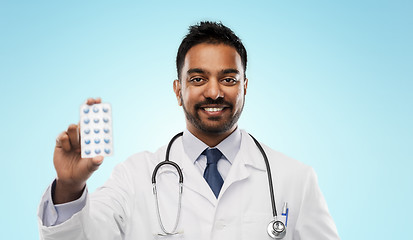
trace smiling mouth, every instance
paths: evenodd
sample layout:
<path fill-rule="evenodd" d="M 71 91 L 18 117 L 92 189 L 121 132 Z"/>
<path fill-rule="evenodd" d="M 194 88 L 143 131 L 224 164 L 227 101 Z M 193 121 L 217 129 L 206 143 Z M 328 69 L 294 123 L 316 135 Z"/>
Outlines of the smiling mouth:
<path fill-rule="evenodd" d="M 202 109 L 207 112 L 212 112 L 210 113 L 215 112 L 219 112 L 223 110 L 225 108 L 223 107 L 218 107 L 220 108 L 216 107 L 206 107 Z"/>

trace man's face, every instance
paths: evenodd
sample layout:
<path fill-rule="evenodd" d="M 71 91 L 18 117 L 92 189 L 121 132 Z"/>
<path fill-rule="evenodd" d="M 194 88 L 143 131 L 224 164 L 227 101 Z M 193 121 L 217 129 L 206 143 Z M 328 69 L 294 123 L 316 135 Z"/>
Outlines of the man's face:
<path fill-rule="evenodd" d="M 188 130 L 196 136 L 199 134 L 230 134 L 237 126 L 237 121 L 243 109 L 248 80 L 246 79 L 240 56 L 234 47 L 222 44 L 213 44 L 203 43 L 194 46 L 186 53 L 184 64 L 181 70 L 181 79 L 174 82 L 174 90 L 179 104 L 183 107 L 186 118 L 186 123 Z"/>

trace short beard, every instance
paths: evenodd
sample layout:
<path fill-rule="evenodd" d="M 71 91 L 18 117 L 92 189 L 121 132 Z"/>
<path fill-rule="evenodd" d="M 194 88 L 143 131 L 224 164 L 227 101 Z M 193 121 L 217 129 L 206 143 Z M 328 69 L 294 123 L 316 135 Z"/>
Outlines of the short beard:
<path fill-rule="evenodd" d="M 243 110 L 245 100 L 244 98 L 243 104 L 239 112 L 236 113 L 232 118 L 225 122 L 221 125 L 215 126 L 211 126 L 203 123 L 200 118 L 198 112 L 202 105 L 215 104 L 224 104 L 229 106 L 230 110 L 233 111 L 233 106 L 230 102 L 226 102 L 221 98 L 216 99 L 218 100 L 207 99 L 203 102 L 195 104 L 194 109 L 195 114 L 193 115 L 188 111 L 183 101 L 182 102 L 182 106 L 186 117 L 188 121 L 192 123 L 198 130 L 211 134 L 219 134 L 224 133 L 232 129 L 234 125 L 236 125 L 241 114 Z M 223 117 L 210 117 L 209 120 L 214 121 L 219 121 Z M 181 98 L 182 100 L 182 95 Z"/>

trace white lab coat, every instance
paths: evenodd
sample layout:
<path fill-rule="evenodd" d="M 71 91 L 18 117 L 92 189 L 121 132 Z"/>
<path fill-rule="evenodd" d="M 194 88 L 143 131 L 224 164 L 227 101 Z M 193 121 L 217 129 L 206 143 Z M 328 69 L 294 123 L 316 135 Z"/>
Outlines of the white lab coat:
<path fill-rule="evenodd" d="M 87 197 L 86 206 L 69 220 L 57 226 L 44 227 L 39 217 L 41 239 L 65 239 L 69 240 L 82 239 L 132 239 L 136 240 L 163 239 L 215 240 L 271 239 L 267 233 L 267 227 L 272 218 L 272 211 L 266 169 L 262 155 L 249 135 L 242 130 L 241 148 L 235 159 L 217 199 L 198 170 L 184 152 L 181 138 L 177 139 L 171 149 L 170 160 L 175 161 L 182 169 L 184 176 L 184 184 L 181 215 L 178 227 L 179 235 L 162 237 L 157 235 L 162 232 L 157 218 L 155 200 L 152 189 L 151 177 L 154 167 L 165 158 L 166 146 L 153 153 L 146 152 L 135 154 L 115 168 L 110 178 L 103 186 Z M 324 240 L 339 239 L 335 225 L 328 211 L 326 203 L 318 186 L 316 176 L 312 168 L 263 146 L 269 158 L 273 180 L 278 214 L 281 215 L 283 203 L 288 201 L 289 213 L 285 240 Z M 167 165 L 158 171 L 157 181 L 161 216 L 166 229 L 170 231 L 175 222 L 178 205 L 178 180 L 176 171 Z M 44 203 L 40 203 L 39 213 L 43 212 Z"/>

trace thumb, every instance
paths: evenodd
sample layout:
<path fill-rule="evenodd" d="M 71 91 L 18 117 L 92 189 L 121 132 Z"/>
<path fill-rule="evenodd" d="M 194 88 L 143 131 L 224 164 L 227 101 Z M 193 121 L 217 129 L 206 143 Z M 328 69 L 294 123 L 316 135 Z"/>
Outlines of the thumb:
<path fill-rule="evenodd" d="M 88 165 L 89 171 L 93 172 L 96 171 L 103 162 L 104 158 L 103 156 L 95 156 L 97 157 L 89 158 Z"/>

